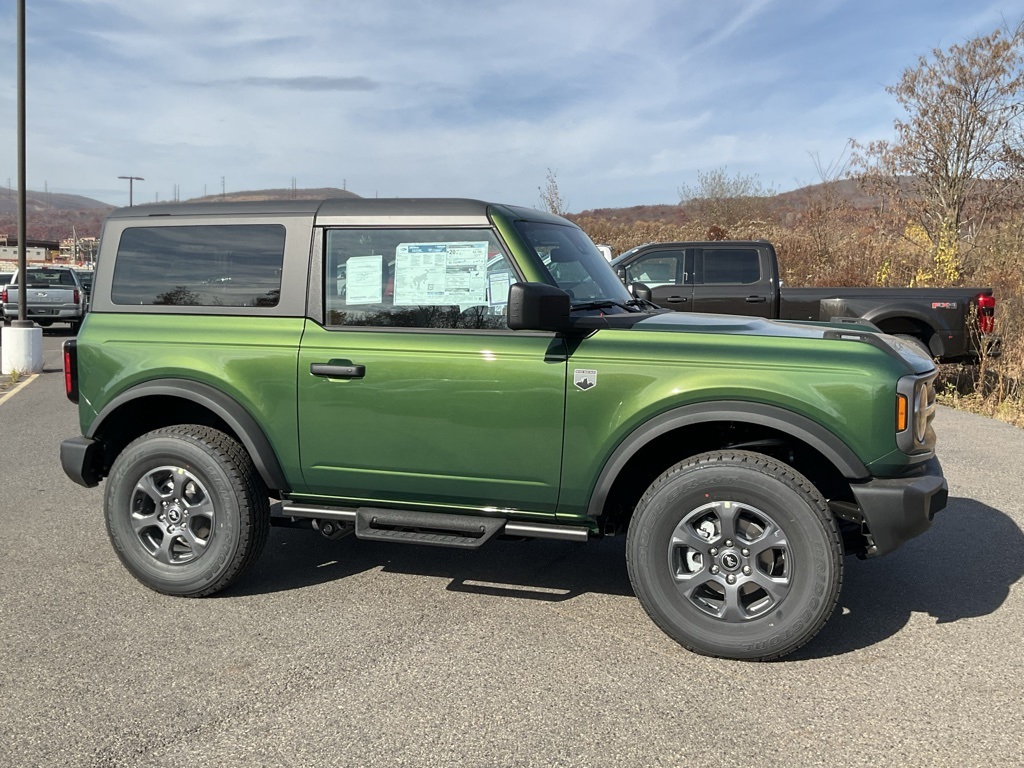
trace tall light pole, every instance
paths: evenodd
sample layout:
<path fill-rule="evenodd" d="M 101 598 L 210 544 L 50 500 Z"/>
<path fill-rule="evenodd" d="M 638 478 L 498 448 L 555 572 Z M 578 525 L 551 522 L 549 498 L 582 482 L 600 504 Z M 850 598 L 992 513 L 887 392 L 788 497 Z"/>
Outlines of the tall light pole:
<path fill-rule="evenodd" d="M 19 291 L 18 316 L 8 327 L 0 328 L 0 371 L 4 374 L 34 374 L 42 371 L 42 329 L 27 318 L 26 241 L 26 155 L 25 64 L 26 60 L 25 25 L 25 0 L 17 0 L 17 105 L 18 221 L 18 265 L 19 283 L 23 288 Z"/>
<path fill-rule="evenodd" d="M 119 176 L 118 179 L 124 179 L 129 180 L 129 192 L 130 194 L 129 201 L 130 208 L 133 204 L 133 182 L 137 180 L 141 181 L 146 180 L 142 177 L 132 176 Z"/>

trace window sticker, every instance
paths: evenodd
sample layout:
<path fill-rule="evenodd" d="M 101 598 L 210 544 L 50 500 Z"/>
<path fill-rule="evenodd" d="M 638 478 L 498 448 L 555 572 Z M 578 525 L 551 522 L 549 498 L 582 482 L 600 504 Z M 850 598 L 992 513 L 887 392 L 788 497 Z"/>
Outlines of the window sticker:
<path fill-rule="evenodd" d="M 350 305 L 369 304 L 378 304 L 382 302 L 383 268 L 383 255 L 370 255 L 348 258 L 346 265 L 346 303 Z"/>
<path fill-rule="evenodd" d="M 496 272 L 489 275 L 488 276 L 489 306 L 502 306 L 506 305 L 511 282 L 509 272 Z"/>
<path fill-rule="evenodd" d="M 399 244 L 396 250 L 394 306 L 431 305 L 472 305 L 485 304 L 487 287 L 486 266 L 488 243 L 484 242 L 408 243 Z"/>

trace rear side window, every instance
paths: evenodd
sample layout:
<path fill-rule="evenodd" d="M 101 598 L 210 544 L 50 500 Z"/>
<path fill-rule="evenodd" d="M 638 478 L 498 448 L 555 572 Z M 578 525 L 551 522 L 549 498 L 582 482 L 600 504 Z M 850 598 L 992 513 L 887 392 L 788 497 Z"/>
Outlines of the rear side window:
<path fill-rule="evenodd" d="M 275 307 L 279 302 L 285 242 L 285 227 L 278 224 L 238 224 L 228 225 L 138 227 L 125 229 L 120 238 L 112 282 L 111 297 L 115 305 L 161 305 L 207 307 Z"/>
<path fill-rule="evenodd" d="M 708 284 L 749 284 L 759 282 L 761 278 L 759 254 L 756 249 L 737 248 L 733 249 L 711 249 L 703 250 L 703 283 Z"/>

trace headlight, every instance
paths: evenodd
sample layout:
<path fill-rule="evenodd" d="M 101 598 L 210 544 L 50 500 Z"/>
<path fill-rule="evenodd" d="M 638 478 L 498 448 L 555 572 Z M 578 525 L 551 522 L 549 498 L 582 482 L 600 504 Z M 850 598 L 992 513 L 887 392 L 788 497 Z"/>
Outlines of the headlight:
<path fill-rule="evenodd" d="M 900 379 L 897 386 L 896 419 L 896 432 L 897 444 L 902 451 L 909 454 L 918 454 L 932 449 L 933 436 L 929 435 L 929 427 L 934 417 L 936 408 L 934 382 L 938 372 L 920 376 L 908 376 Z"/>

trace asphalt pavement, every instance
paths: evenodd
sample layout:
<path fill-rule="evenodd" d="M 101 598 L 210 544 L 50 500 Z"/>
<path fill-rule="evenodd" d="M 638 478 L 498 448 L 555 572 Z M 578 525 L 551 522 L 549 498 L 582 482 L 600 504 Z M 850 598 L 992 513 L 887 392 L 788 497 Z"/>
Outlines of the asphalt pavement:
<path fill-rule="evenodd" d="M 274 529 L 261 560 L 234 587 L 212 598 L 192 600 L 159 596 L 140 585 L 122 568 L 107 540 L 102 515 L 102 490 L 77 487 L 59 469 L 58 442 L 78 432 L 76 409 L 64 398 L 59 349 L 62 331 L 44 333 L 45 371 L 0 399 L 0 766 L 571 766 L 1017 766 L 1024 763 L 1024 594 L 1020 585 L 1024 569 L 1024 430 L 941 407 L 936 421 L 952 500 L 930 531 L 887 557 L 867 562 L 849 558 L 839 608 L 819 636 L 795 656 L 770 664 L 705 659 L 677 647 L 648 620 L 630 590 L 621 538 L 592 543 L 496 541 L 472 553 L 345 539 L 331 542 L 310 531 Z"/>

